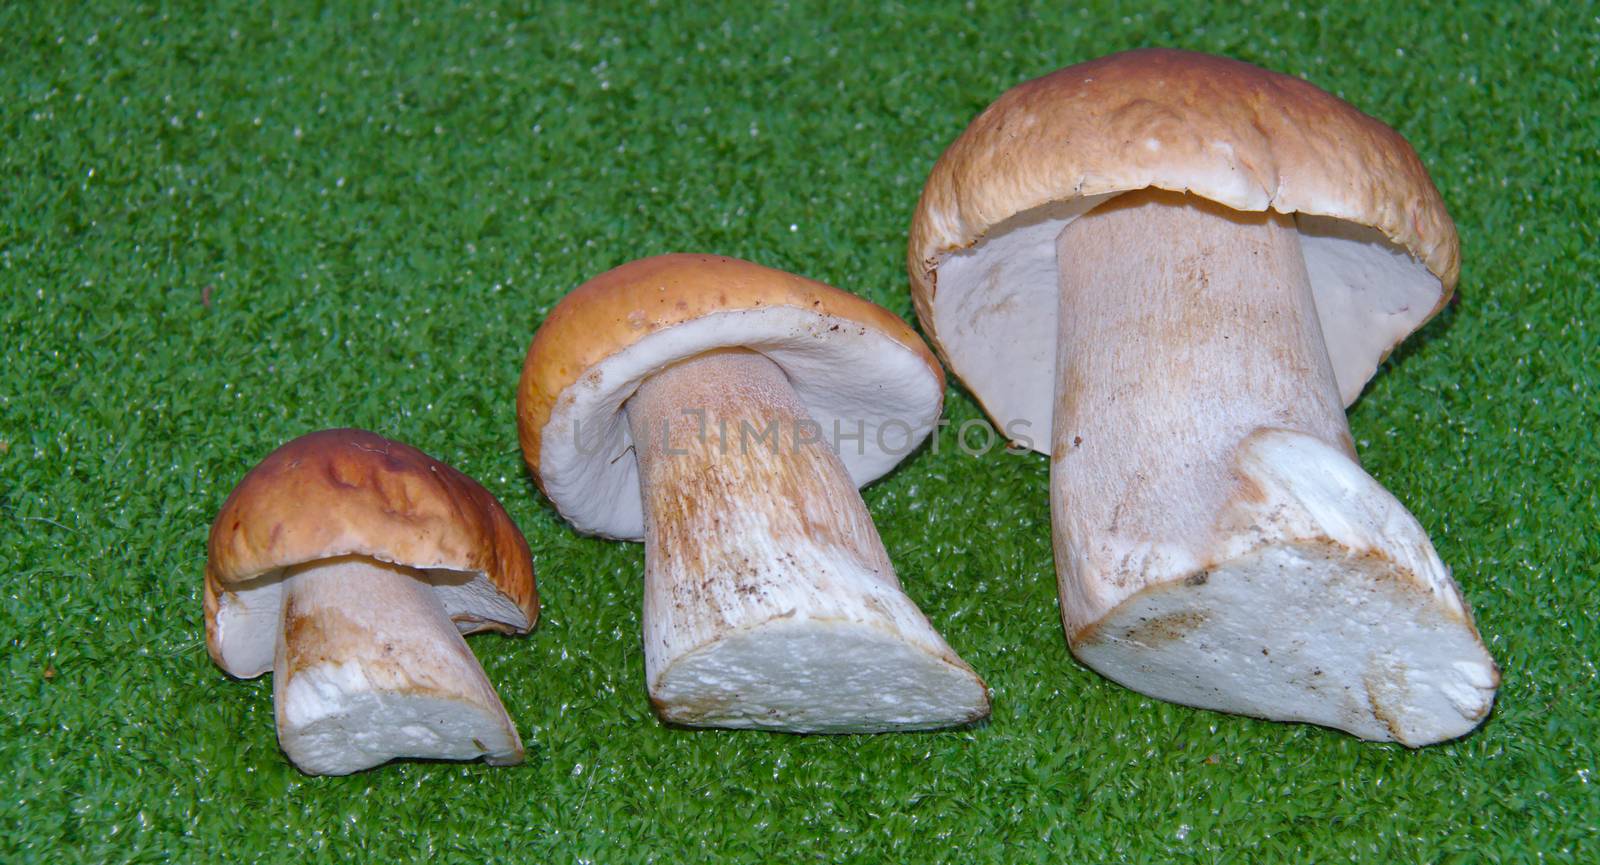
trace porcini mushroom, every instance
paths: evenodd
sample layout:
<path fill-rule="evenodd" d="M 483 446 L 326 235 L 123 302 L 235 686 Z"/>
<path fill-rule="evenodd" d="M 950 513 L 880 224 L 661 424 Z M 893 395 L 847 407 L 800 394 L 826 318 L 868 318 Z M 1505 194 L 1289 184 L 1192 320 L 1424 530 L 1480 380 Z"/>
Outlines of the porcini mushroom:
<path fill-rule="evenodd" d="M 487 630 L 524 634 L 536 623 L 538 605 L 531 556 L 524 538 L 493 496 L 469 477 L 413 448 L 358 429 L 334 429 L 307 434 L 280 447 L 244 476 L 224 503 L 210 532 L 204 587 L 207 646 L 213 660 L 233 677 L 250 678 L 272 671 L 278 742 L 293 763 L 307 774 L 347 774 L 401 757 L 476 759 L 500 766 L 521 762 L 523 751 L 517 731 L 461 634 Z"/>
<path fill-rule="evenodd" d="M 530 345 L 518 393 L 519 432 L 525 458 L 541 488 L 566 519 L 584 533 L 645 542 L 643 638 L 648 694 L 664 720 L 689 725 L 835 733 L 941 727 L 973 721 L 988 714 L 987 687 L 941 637 L 903 590 L 856 487 L 882 476 L 928 434 L 942 405 L 943 375 L 934 357 L 904 322 L 874 304 L 823 284 L 740 260 L 702 255 L 669 255 L 632 262 L 596 277 L 570 293 L 551 312 Z"/>
<path fill-rule="evenodd" d="M 1392 129 L 1304 81 L 1231 60 L 1172 50 L 1140 50 L 1073 66 L 1013 88 L 977 117 L 935 164 L 914 217 L 908 260 L 915 306 L 925 331 L 992 418 L 1050 455 L 1053 525 L 1062 617 L 1075 655 L 1105 676 L 1160 700 L 1339 728 L 1365 738 L 1419 746 L 1468 733 L 1489 711 L 1499 676 L 1456 585 L 1416 518 L 1359 466 L 1344 413 L 1389 350 L 1446 303 L 1459 271 L 1458 235 L 1414 150 Z"/>

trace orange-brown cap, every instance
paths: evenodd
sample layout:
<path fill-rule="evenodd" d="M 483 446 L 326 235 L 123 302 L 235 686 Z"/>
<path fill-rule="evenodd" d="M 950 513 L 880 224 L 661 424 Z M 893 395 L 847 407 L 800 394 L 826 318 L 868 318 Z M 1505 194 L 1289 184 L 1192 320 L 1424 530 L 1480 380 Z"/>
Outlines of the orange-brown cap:
<path fill-rule="evenodd" d="M 247 473 L 223 504 L 209 534 L 204 597 L 208 649 L 215 662 L 231 675 L 248 678 L 270 671 L 277 635 L 284 568 L 321 559 L 357 554 L 427 572 L 447 613 L 464 634 L 484 630 L 523 634 L 536 623 L 539 605 L 528 543 L 493 495 L 471 478 L 414 448 L 359 429 L 332 429 L 306 434 L 280 447 Z"/>
<path fill-rule="evenodd" d="M 568 520 L 581 530 L 614 538 L 640 539 L 643 525 L 635 461 L 627 453 L 632 440 L 621 407 L 645 377 L 678 361 L 718 348 L 745 348 L 762 353 L 783 369 L 826 437 L 839 426 L 847 440 L 838 453 L 858 485 L 886 473 L 930 431 L 941 409 L 944 379 L 937 360 L 911 328 L 895 314 L 857 296 L 810 279 L 736 259 L 712 255 L 674 254 L 633 261 L 597 276 L 568 294 L 551 312 L 532 340 L 518 389 L 518 430 L 524 456 L 541 488 Z"/>
<path fill-rule="evenodd" d="M 941 156 L 928 178 L 911 226 L 908 263 L 913 298 L 922 326 L 948 363 L 1000 422 L 1023 418 L 1049 424 L 1056 313 L 1055 237 L 1067 223 L 1115 194 L 1150 187 L 1189 193 L 1243 211 L 1273 210 L 1295 214 L 1330 353 L 1345 401 L 1353 401 L 1384 355 L 1446 303 L 1459 274 L 1459 240 L 1442 200 L 1411 146 L 1394 130 L 1305 81 L 1230 59 L 1168 49 L 1142 49 L 1103 57 L 1018 85 L 982 112 Z"/>

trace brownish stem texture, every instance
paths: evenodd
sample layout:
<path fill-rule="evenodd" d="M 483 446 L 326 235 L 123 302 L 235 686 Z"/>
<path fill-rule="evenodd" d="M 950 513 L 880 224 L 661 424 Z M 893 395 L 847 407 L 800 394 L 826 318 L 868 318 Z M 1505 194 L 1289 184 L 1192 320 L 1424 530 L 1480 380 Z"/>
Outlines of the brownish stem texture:
<path fill-rule="evenodd" d="M 747 351 L 721 351 L 682 362 L 649 378 L 627 404 L 640 470 L 646 520 L 645 636 L 652 673 L 668 656 L 707 642 L 735 623 L 747 624 L 785 614 L 804 601 L 791 595 L 828 595 L 837 591 L 831 572 L 840 566 L 850 575 L 866 575 L 898 590 L 899 583 L 868 512 L 838 456 L 829 447 L 781 370 L 762 355 Z"/>
<path fill-rule="evenodd" d="M 296 765 L 311 774 L 344 774 L 401 757 L 472 759 L 482 756 L 498 764 L 519 762 L 523 753 L 516 731 L 482 669 L 422 572 L 357 556 L 315 561 L 287 572 L 282 627 L 274 670 L 274 693 L 280 745 Z"/>
<path fill-rule="evenodd" d="M 1057 401 L 1053 430 L 1052 491 L 1058 562 L 1066 564 L 1062 596 L 1070 635 L 1126 596 L 1204 558 L 1218 512 L 1236 489 L 1231 466 L 1241 440 L 1260 428 L 1304 432 L 1355 457 L 1291 216 L 1275 213 L 1242 213 L 1199 199 L 1155 190 L 1123 195 L 1068 226 L 1057 240 L 1062 279 Z"/>
<path fill-rule="evenodd" d="M 981 684 L 902 591 L 879 535 L 849 474 L 779 367 L 759 353 L 724 349 L 681 362 L 645 380 L 626 407 L 639 467 L 645 519 L 646 568 L 643 621 L 647 679 L 656 708 L 669 720 L 692 724 L 835 732 L 941 726 L 969 720 L 988 709 Z"/>

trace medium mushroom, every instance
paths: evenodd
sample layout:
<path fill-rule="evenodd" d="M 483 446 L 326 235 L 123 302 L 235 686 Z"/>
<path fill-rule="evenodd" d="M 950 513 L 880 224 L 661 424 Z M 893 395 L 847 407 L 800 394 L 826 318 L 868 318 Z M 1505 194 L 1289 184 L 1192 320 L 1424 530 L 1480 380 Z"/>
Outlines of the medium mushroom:
<path fill-rule="evenodd" d="M 887 472 L 928 434 L 941 410 L 944 379 L 936 360 L 905 322 L 874 304 L 823 284 L 739 260 L 701 255 L 668 255 L 625 264 L 578 287 L 554 308 L 531 342 L 518 392 L 519 433 L 524 455 L 539 486 L 567 520 L 582 532 L 645 543 L 643 639 L 647 685 L 654 706 L 665 720 L 687 725 L 835 733 L 943 727 L 977 720 L 988 714 L 987 688 L 904 593 L 857 488 Z"/>
<path fill-rule="evenodd" d="M 1438 193 L 1411 147 L 1389 127 L 1301 80 L 1230 60 L 1174 50 L 1140 50 L 1072 66 L 1008 91 L 971 123 L 933 168 L 913 220 L 908 261 L 915 305 L 925 332 L 992 418 L 1050 455 L 1053 526 L 1063 621 L 1074 654 L 1102 674 L 1152 697 L 1225 711 L 1332 726 L 1365 738 L 1418 746 L 1463 735 L 1487 716 L 1499 678 L 1457 587 L 1416 518 L 1359 466 L 1344 413 L 1386 354 L 1446 303 L 1459 273 L 1458 239 Z"/>
<path fill-rule="evenodd" d="M 494 497 L 471 478 L 409 446 L 357 429 L 334 429 L 307 434 L 280 447 L 247 473 L 225 502 L 210 532 L 204 594 L 207 646 L 213 660 L 230 675 L 248 679 L 272 671 L 279 743 L 292 762 L 307 774 L 348 774 L 400 757 L 483 759 L 496 766 L 519 763 L 524 753 L 517 731 L 461 634 L 487 630 L 521 634 L 537 620 L 538 603 L 531 557 L 526 541 Z"/>

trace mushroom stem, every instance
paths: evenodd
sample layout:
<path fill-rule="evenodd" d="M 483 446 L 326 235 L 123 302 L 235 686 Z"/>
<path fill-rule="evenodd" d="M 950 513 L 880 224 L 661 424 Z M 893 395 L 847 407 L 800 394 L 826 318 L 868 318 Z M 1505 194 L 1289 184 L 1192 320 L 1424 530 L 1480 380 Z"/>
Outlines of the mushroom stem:
<path fill-rule="evenodd" d="M 287 571 L 274 670 L 274 695 L 280 745 L 296 766 L 309 774 L 348 774 L 401 757 L 462 760 L 483 757 L 493 766 L 519 763 L 523 752 L 519 737 L 491 684 L 421 571 L 357 556 L 318 560 Z"/>
<path fill-rule="evenodd" d="M 973 720 L 987 710 L 987 697 L 980 679 L 952 651 L 902 589 L 861 497 L 843 465 L 780 368 L 757 352 L 724 349 L 682 361 L 646 379 L 625 405 L 640 473 L 645 520 L 646 565 L 643 626 L 647 681 L 652 701 L 665 720 L 691 725 L 759 728 L 806 732 L 849 732 L 937 727 Z"/>
<path fill-rule="evenodd" d="M 1355 457 L 1291 216 L 1275 213 L 1241 213 L 1198 199 L 1152 190 L 1120 196 L 1069 225 L 1057 240 L 1061 279 L 1056 417 L 1052 455 L 1054 523 L 1069 530 L 1066 540 L 1087 575 L 1130 569 L 1135 580 L 1154 566 L 1157 579 L 1197 569 L 1210 545 L 1215 518 L 1233 491 L 1233 452 L 1257 429 L 1283 429 L 1311 436 Z M 1073 580 L 1068 630 L 1080 630 L 1121 599 L 1104 579 Z M 1123 563 L 1129 548 L 1148 549 L 1151 556 Z"/>
<path fill-rule="evenodd" d="M 1414 746 L 1467 733 L 1487 711 L 1497 675 L 1444 568 L 1417 521 L 1357 464 L 1292 218 L 1278 213 L 1241 213 L 1192 197 L 1149 190 L 1120 196 L 1068 225 L 1059 235 L 1060 308 L 1051 486 L 1055 546 L 1065 626 L 1076 656 L 1108 677 L 1160 699 L 1277 719 L 1308 721 Z"/>

